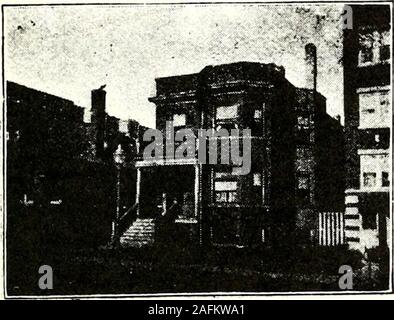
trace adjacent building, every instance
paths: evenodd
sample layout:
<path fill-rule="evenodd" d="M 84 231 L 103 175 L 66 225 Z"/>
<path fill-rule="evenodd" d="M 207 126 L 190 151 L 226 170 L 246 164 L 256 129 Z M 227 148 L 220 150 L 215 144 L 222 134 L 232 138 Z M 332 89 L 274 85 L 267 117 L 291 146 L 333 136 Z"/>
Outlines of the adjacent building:
<path fill-rule="evenodd" d="M 75 105 L 72 101 L 8 81 L 6 86 L 7 126 L 7 228 L 11 246 L 25 243 L 19 237 L 30 234 L 38 239 L 51 244 L 48 248 L 54 248 L 67 240 L 70 248 L 81 247 L 95 247 L 109 242 L 117 205 L 116 200 L 117 170 L 114 163 L 114 153 L 120 143 L 123 148 L 124 162 L 120 168 L 119 213 L 124 214 L 135 203 L 135 171 L 133 163 L 137 151 L 135 137 L 139 128 L 138 123 L 131 121 L 127 133 L 119 132 L 119 119 L 108 115 L 105 110 L 105 90 L 101 88 L 92 92 L 92 122 L 84 123 L 84 109 Z M 12 242 L 13 237 L 18 238 Z"/>
<path fill-rule="evenodd" d="M 339 116 L 331 117 L 326 110 L 326 98 L 317 91 L 317 49 L 312 43 L 305 46 L 305 88 L 296 88 L 296 120 L 295 135 L 297 148 L 296 153 L 296 198 L 297 216 L 296 227 L 298 240 L 302 243 L 327 244 L 344 244 L 343 228 L 344 194 L 345 182 L 344 153 L 344 133 Z M 327 229 L 329 224 L 334 224 L 337 234 L 334 239 L 328 240 L 323 229 Z"/>
<path fill-rule="evenodd" d="M 75 161 L 83 156 L 86 146 L 86 141 L 84 137 L 83 109 L 75 105 L 72 101 L 23 86 L 13 82 L 7 82 L 7 169 L 7 183 L 10 193 L 9 200 L 22 201 L 27 202 L 31 201 L 47 203 L 60 199 L 58 186 L 54 180 L 58 180 L 58 175 L 63 176 L 69 170 L 75 166 Z M 46 188 L 44 200 L 43 193 L 38 191 L 41 187 L 41 181 L 51 182 L 51 187 Z"/>
<path fill-rule="evenodd" d="M 390 242 L 391 226 L 389 208 L 389 193 L 392 173 L 391 168 L 391 136 L 390 129 L 392 121 L 391 112 L 391 51 L 390 44 L 392 37 L 390 33 L 390 5 L 352 5 L 353 17 L 353 29 L 344 30 L 344 40 L 343 44 L 345 133 L 346 139 L 346 213 L 345 217 L 346 225 L 346 240 L 350 248 L 362 251 L 372 248 L 386 248 Z"/>
<path fill-rule="evenodd" d="M 334 118 L 326 113 L 326 98 L 313 89 L 297 88 L 296 93 L 297 100 L 296 107 L 297 120 L 295 133 L 297 146 L 296 155 L 296 182 L 297 229 L 299 240 L 304 243 L 325 244 L 326 240 L 321 233 L 327 224 L 333 223 L 338 230 L 335 239 L 329 240 L 331 245 L 344 244 L 343 225 L 345 178 L 344 133 L 339 117 Z"/>

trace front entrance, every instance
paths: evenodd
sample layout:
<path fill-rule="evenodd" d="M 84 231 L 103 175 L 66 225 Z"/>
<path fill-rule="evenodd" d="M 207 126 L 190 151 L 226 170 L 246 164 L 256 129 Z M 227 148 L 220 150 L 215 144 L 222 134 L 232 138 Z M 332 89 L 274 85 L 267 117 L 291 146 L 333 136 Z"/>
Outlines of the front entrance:
<path fill-rule="evenodd" d="M 140 212 L 139 214 L 141 218 L 156 218 L 171 207 L 176 201 L 180 208 L 177 219 L 193 219 L 195 212 L 195 168 L 191 165 L 184 166 L 162 166 L 141 168 L 140 207 Z"/>

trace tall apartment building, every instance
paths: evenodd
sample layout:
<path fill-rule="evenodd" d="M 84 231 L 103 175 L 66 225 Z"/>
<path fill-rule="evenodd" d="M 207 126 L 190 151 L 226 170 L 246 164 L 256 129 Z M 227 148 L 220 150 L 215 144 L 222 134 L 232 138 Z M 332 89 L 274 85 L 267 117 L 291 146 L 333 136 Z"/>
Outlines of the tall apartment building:
<path fill-rule="evenodd" d="M 389 195 L 391 176 L 390 158 L 391 154 L 390 136 L 391 116 L 391 87 L 390 83 L 391 51 L 390 44 L 392 37 L 390 33 L 390 5 L 352 5 L 353 17 L 353 29 L 344 30 L 343 54 L 344 74 L 344 96 L 347 178 L 345 228 L 346 240 L 350 248 L 362 251 L 369 248 L 380 247 L 387 247 L 389 243 L 390 218 L 389 207 Z"/>

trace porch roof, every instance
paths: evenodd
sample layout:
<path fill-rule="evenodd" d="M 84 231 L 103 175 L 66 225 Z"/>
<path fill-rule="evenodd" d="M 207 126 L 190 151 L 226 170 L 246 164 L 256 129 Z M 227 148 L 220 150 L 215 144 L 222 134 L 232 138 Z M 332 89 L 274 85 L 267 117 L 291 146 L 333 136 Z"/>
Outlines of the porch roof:
<path fill-rule="evenodd" d="M 190 159 L 166 159 L 162 158 L 164 159 L 158 159 L 140 160 L 135 163 L 135 167 L 138 168 L 145 167 L 160 166 L 164 166 L 185 165 L 194 165 L 198 164 L 198 159 L 194 158 Z"/>

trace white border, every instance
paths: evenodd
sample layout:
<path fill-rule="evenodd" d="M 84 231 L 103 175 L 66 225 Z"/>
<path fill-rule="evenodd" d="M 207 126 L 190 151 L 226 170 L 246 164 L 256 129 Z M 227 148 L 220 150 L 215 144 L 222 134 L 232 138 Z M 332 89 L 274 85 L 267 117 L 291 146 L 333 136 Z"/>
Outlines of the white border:
<path fill-rule="evenodd" d="M 381 291 L 358 291 L 344 292 L 336 291 L 320 292 L 316 291 L 300 292 L 247 292 L 249 293 L 238 292 L 182 293 L 138 294 L 104 294 L 82 295 L 23 296 L 8 296 L 5 291 L 5 287 L 6 271 L 5 266 L 6 252 L 4 247 L 5 243 L 6 223 L 6 203 L 3 191 L 7 192 L 5 183 L 7 167 L 3 158 L 5 171 L 1 170 L 2 189 L 0 193 L 1 206 L 0 215 L 1 220 L 0 229 L 0 249 L 3 253 L 0 258 L 1 262 L 0 267 L 0 299 L 11 299 L 16 300 L 20 299 L 39 300 L 76 299 L 124 299 L 147 300 L 152 299 L 171 300 L 179 298 L 190 300 L 213 299 L 220 299 L 225 300 L 230 299 L 247 300 L 286 299 L 321 299 L 328 300 L 341 298 L 351 300 L 394 299 L 393 286 L 393 231 L 394 227 L 393 214 L 393 182 L 390 186 L 390 217 L 392 224 L 391 236 L 390 265 L 390 279 L 389 290 Z M 221 1 L 191 0 L 186 4 L 185 1 L 177 0 L 162 1 L 160 0 L 152 0 L 148 3 L 125 0 L 106 1 L 100 0 L 85 0 L 81 1 L 59 0 L 51 0 L 50 3 L 38 0 L 18 0 L 18 1 L 1 4 L 3 9 L 3 5 L 24 5 L 28 6 L 40 4 L 49 5 L 57 5 L 64 4 L 68 5 L 91 4 L 104 5 L 114 3 L 124 5 L 153 5 L 158 4 L 163 5 L 190 4 L 196 3 L 209 5 L 222 4 L 232 4 L 253 3 L 257 5 L 291 5 L 304 4 L 302 5 L 357 4 L 381 4 L 390 5 L 391 11 L 391 35 L 393 35 L 393 7 L 392 2 L 382 1 L 315 1 L 311 0 L 299 1 L 268 1 L 270 0 L 256 1 L 235 0 Z M 7 149 L 3 150 L 3 146 L 7 146 L 3 140 L 6 126 L 6 120 L 4 108 L 5 106 L 5 92 L 2 92 L 6 85 L 3 78 L 1 89 L 3 96 L 2 112 L 0 117 L 2 125 L 0 135 L 2 142 L 0 149 L 2 158 L 4 152 L 5 158 L 7 155 Z M 390 131 L 391 135 L 390 154 L 391 172 L 393 172 L 392 155 L 393 140 L 392 121 Z M 393 37 L 391 36 L 390 44 L 391 54 L 393 58 Z M 391 78 L 393 73 L 393 61 L 391 61 Z M 393 120 L 393 104 L 391 110 L 391 116 Z M 0 59 L 3 67 L 3 53 Z M 1 24 L 1 31 L 3 35 L 3 24 Z M 391 98 L 393 102 L 393 93 L 391 89 Z"/>

